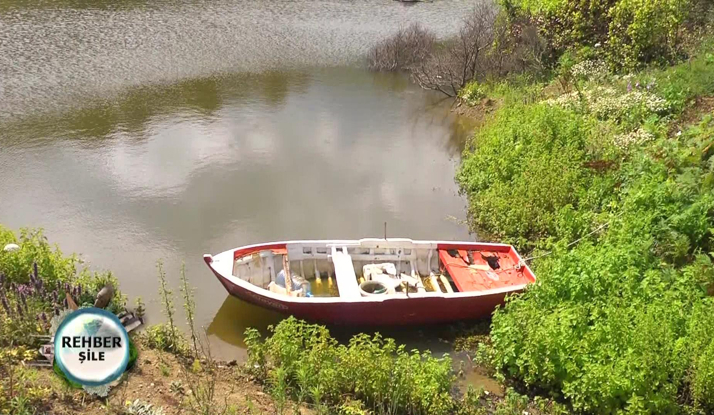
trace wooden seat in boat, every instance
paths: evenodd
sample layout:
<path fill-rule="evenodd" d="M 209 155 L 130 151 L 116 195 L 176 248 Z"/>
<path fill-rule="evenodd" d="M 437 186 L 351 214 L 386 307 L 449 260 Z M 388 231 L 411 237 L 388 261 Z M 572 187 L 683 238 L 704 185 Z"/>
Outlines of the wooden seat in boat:
<path fill-rule="evenodd" d="M 361 295 L 351 256 L 347 253 L 345 248 L 342 248 L 342 251 L 338 251 L 336 247 L 332 247 L 332 261 L 334 265 L 336 279 L 340 298 L 360 298 Z"/>

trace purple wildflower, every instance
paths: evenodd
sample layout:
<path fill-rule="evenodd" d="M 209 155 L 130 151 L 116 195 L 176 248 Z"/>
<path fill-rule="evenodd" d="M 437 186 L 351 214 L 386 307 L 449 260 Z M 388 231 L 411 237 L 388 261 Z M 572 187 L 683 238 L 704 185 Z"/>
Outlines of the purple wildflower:
<path fill-rule="evenodd" d="M 17 288 L 16 292 L 21 295 L 30 295 L 34 292 L 33 288 L 29 285 L 25 284 L 20 284 Z"/>
<path fill-rule="evenodd" d="M 0 272 L 0 286 L 2 286 L 4 284 L 5 280 L 5 274 L 2 272 Z"/>
<path fill-rule="evenodd" d="M 55 316 L 59 316 L 60 312 L 59 308 L 55 307 L 54 308 L 54 312 Z"/>
<path fill-rule="evenodd" d="M 35 262 L 33 262 L 33 275 L 35 279 L 35 280 L 39 280 L 38 267 L 37 263 Z"/>
<path fill-rule="evenodd" d="M 24 310 L 22 308 L 21 304 L 18 303 L 17 306 L 17 310 L 20 317 L 24 316 Z"/>
<path fill-rule="evenodd" d="M 628 81 L 627 90 L 629 92 L 633 91 L 632 90 L 632 85 L 630 81 Z"/>
<path fill-rule="evenodd" d="M 69 306 L 67 298 L 66 297 L 63 301 L 63 304 L 65 308 L 68 308 Z"/>
<path fill-rule="evenodd" d="M 44 322 L 45 323 L 47 323 L 47 317 L 45 313 L 46 312 L 41 312 L 39 316 L 40 320 Z"/>
<path fill-rule="evenodd" d="M 78 290 L 78 296 L 79 298 L 82 294 L 82 288 L 81 284 L 77 286 Z"/>
<path fill-rule="evenodd" d="M 57 290 L 56 290 L 52 292 L 52 299 L 55 304 L 58 302 L 58 294 Z"/>
<path fill-rule="evenodd" d="M 22 304 L 25 309 L 26 311 L 27 309 L 27 305 L 26 296 L 25 294 L 21 292 L 20 295 L 20 299 Z"/>
<path fill-rule="evenodd" d="M 1 297 L 0 298 L 0 302 L 7 313 L 7 314 L 11 314 L 11 310 L 7 299 L 4 295 Z"/>

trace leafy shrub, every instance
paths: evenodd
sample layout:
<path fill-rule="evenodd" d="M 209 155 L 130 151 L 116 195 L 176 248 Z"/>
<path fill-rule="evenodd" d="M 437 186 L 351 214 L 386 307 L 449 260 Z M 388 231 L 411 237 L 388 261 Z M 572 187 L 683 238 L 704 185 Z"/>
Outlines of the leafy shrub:
<path fill-rule="evenodd" d="M 0 251 L 0 271 L 4 273 L 8 281 L 19 284 L 28 282 L 35 263 L 46 284 L 51 285 L 58 281 L 65 282 L 75 274 L 79 261 L 75 255 L 65 257 L 59 249 L 50 245 L 41 230 L 21 229 L 19 239 L 15 236 L 13 232 L 0 226 L 0 248 L 10 243 L 17 243 L 21 249 L 10 252 Z"/>
<path fill-rule="evenodd" d="M 558 54 L 571 50 L 577 50 L 585 47 L 596 48 L 612 67 L 618 69 L 632 69 L 647 61 L 672 62 L 680 55 L 684 38 L 680 33 L 689 23 L 701 25 L 700 17 L 690 13 L 693 0 L 579 0 L 575 1 L 557 0 L 500 0 L 507 14 L 513 22 L 526 16 L 537 23 L 541 32 Z M 711 10 L 711 6 L 697 1 L 702 13 Z"/>
<path fill-rule="evenodd" d="M 688 324 L 688 345 L 695 351 L 692 363 L 692 369 L 690 375 L 691 391 L 693 400 L 696 406 L 700 407 L 709 412 L 714 411 L 714 341 L 711 336 L 714 331 L 714 300 L 710 298 L 696 305 Z"/>
<path fill-rule="evenodd" d="M 270 328 L 272 335 L 262 342 L 258 334 L 253 328 L 246 331 L 250 370 L 255 374 L 262 374 L 262 380 L 269 382 L 273 396 L 282 403 L 289 397 L 310 402 L 319 407 L 325 405 L 345 411 L 344 399 L 349 396 L 362 402 L 365 406 L 378 413 L 447 414 L 453 410 L 453 402 L 449 393 L 453 379 L 450 358 L 433 358 L 428 352 L 406 351 L 403 346 L 397 346 L 393 339 L 384 339 L 377 334 L 373 337 L 363 334 L 353 337 L 347 346 L 338 344 L 325 327 L 306 323 L 291 317 Z M 262 370 L 256 370 L 255 365 L 261 366 Z"/>
<path fill-rule="evenodd" d="M 575 410 L 602 413 L 622 411 L 645 413 L 670 413 L 679 411 L 683 391 L 691 390 L 693 404 L 710 409 L 712 401 L 711 339 L 702 333 L 712 333 L 712 299 L 705 297 L 714 285 L 714 265 L 710 256 L 701 252 L 710 252 L 714 225 L 714 192 L 701 183 L 714 169 L 710 155 L 702 155 L 701 150 L 711 139 L 712 119 L 708 116 L 702 124 L 686 131 L 678 141 L 662 140 L 655 142 L 650 150 L 656 159 L 641 150 L 622 168 L 621 177 L 624 182 L 619 197 L 620 215 L 610 215 L 610 227 L 596 242 L 584 241 L 570 251 L 562 249 L 535 264 L 540 281 L 519 298 L 512 298 L 504 309 L 497 312 L 493 318 L 491 355 L 497 370 L 530 386 L 549 390 L 569 400 Z"/>
<path fill-rule="evenodd" d="M 608 52 L 612 64 L 617 67 L 634 68 L 641 62 L 661 61 L 660 63 L 674 62 L 680 52 L 681 40 L 680 32 L 688 15 L 692 0 L 620 0 L 608 11 L 609 23 Z"/>
<path fill-rule="evenodd" d="M 510 18 L 514 19 L 523 15 L 530 16 L 539 23 L 539 27 L 551 44 L 556 50 L 563 51 L 570 49 L 575 49 L 587 45 L 603 44 L 607 39 L 608 28 L 607 15 L 611 7 L 616 4 L 618 0 L 578 0 L 574 1 L 564 0 L 500 0 Z"/>
<path fill-rule="evenodd" d="M 531 105 L 513 104 L 498 111 L 493 120 L 477 132 L 474 151 L 467 151 L 457 177 L 462 192 L 468 196 L 470 224 L 473 230 L 505 242 L 514 243 L 525 250 L 534 248 L 534 241 L 550 235 L 563 234 L 578 235 L 589 228 L 591 219 L 583 218 L 566 223 L 559 221 L 572 210 L 598 212 L 604 202 L 600 200 L 611 192 L 613 179 L 607 175 L 593 175 L 585 165 L 588 161 L 612 157 L 593 150 L 599 137 L 592 126 L 593 121 L 572 111 L 544 104 Z"/>

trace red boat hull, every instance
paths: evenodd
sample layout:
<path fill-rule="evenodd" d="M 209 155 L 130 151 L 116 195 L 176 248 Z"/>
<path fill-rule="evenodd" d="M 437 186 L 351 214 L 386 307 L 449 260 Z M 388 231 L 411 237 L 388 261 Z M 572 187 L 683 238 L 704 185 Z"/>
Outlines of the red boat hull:
<path fill-rule="evenodd" d="M 477 319 L 490 316 L 497 306 L 503 304 L 506 295 L 517 291 L 504 292 L 465 297 L 431 297 L 393 298 L 371 302 L 356 302 L 298 303 L 291 301 L 283 301 L 258 294 L 230 281 L 211 268 L 214 274 L 231 295 L 255 305 L 310 321 L 328 324 L 365 326 L 376 325 L 413 325 Z"/>

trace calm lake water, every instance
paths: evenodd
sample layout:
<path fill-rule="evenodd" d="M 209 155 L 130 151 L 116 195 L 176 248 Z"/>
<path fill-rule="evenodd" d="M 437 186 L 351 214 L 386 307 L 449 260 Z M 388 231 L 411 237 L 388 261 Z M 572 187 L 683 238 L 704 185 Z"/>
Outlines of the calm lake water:
<path fill-rule="evenodd" d="M 161 320 L 157 298 L 156 261 L 161 258 L 175 287 L 182 261 L 195 291 L 199 324 L 207 328 L 215 354 L 226 359 L 243 357 L 242 331 L 250 325 L 263 329 L 282 317 L 229 297 L 202 262 L 202 253 L 215 253 L 241 245 L 272 240 L 382 236 L 385 220 L 390 236 L 436 239 L 473 239 L 455 220 L 465 217 L 465 202 L 457 193 L 453 174 L 469 124 L 454 117 L 440 95 L 420 90 L 401 75 L 370 73 L 363 68 L 363 58 L 369 47 L 401 26 L 417 21 L 444 37 L 452 33 L 474 2 L 454 0 L 408 5 L 389 0 L 345 1 L 93 1 L 86 0 L 4 1 L 0 5 L 0 223 L 11 228 L 40 227 L 67 252 L 80 252 L 91 268 L 113 270 L 128 297 L 143 296 L 153 323 Z M 444 351 L 437 328 L 415 328 L 388 332 L 405 341 Z"/>

